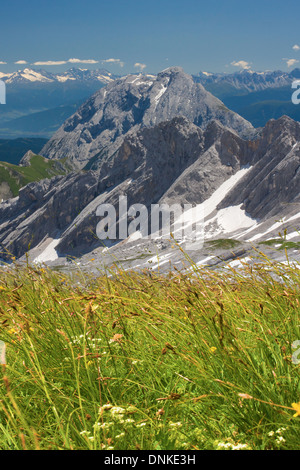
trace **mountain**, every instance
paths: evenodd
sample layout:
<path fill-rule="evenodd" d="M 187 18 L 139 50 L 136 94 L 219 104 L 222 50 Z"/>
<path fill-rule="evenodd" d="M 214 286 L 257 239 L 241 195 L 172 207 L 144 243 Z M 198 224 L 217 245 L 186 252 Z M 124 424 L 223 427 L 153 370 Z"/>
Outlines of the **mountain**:
<path fill-rule="evenodd" d="M 190 204 L 200 206 L 204 219 L 202 225 L 205 243 L 203 247 L 193 251 L 193 259 L 200 264 L 208 261 L 216 265 L 223 260 L 253 253 L 253 244 L 260 249 L 263 243 L 274 243 L 281 247 L 296 248 L 299 236 L 300 124 L 286 116 L 270 121 L 261 129 L 254 129 L 249 123 L 226 107 L 178 67 L 167 69 L 156 76 L 132 75 L 118 79 L 98 91 L 82 105 L 74 115 L 65 122 L 42 151 L 45 161 L 72 165 L 73 170 L 67 174 L 32 182 L 21 188 L 18 196 L 0 203 L 0 244 L 4 258 L 9 259 L 9 253 L 21 259 L 30 248 L 30 259 L 68 266 L 68 258 L 77 257 L 89 268 L 91 255 L 104 267 L 113 263 L 117 256 L 121 256 L 129 267 L 145 267 L 155 259 L 155 252 L 175 264 L 180 261 L 172 246 L 172 241 L 142 238 L 139 229 L 124 240 L 117 232 L 113 240 L 99 240 L 96 231 L 99 220 L 96 209 L 104 203 L 115 207 L 118 221 L 123 214 L 118 205 L 120 196 L 127 196 L 127 205 L 143 204 L 149 211 L 153 204 Z M 135 220 L 132 216 L 126 221 L 127 225 Z M 20 163 L 28 165 L 28 157 Z M 278 231 L 284 236 L 278 241 Z M 209 254 L 217 248 L 214 256 Z"/>
<path fill-rule="evenodd" d="M 286 228 L 298 239 L 294 227 L 299 227 L 300 139 L 300 124 L 286 117 L 270 122 L 254 140 L 245 140 L 216 120 L 211 121 L 204 130 L 184 117 L 177 117 L 169 121 L 162 122 L 150 128 L 140 128 L 125 136 L 121 145 L 114 155 L 103 158 L 97 171 L 75 171 L 67 175 L 29 184 L 19 192 L 19 197 L 0 204 L 0 241 L 3 252 L 8 251 L 20 258 L 28 249 L 29 244 L 40 260 L 46 260 L 50 250 L 63 256 L 57 261 L 60 265 L 65 256 L 91 256 L 91 252 L 97 253 L 100 263 L 103 242 L 97 239 L 96 228 L 99 218 L 95 213 L 100 204 L 111 204 L 117 207 L 119 195 L 127 195 L 128 206 L 137 203 L 144 204 L 147 208 L 156 203 L 181 203 L 201 204 L 205 215 L 204 226 L 206 242 L 228 240 L 239 244 L 241 254 L 245 252 L 244 246 L 272 238 L 278 238 L 278 230 Z M 148 240 L 128 238 L 109 249 L 109 261 L 113 260 L 115 249 L 125 255 L 129 249 L 140 256 L 150 259 Z M 153 247 L 171 257 L 171 249 L 166 241 Z M 207 252 L 206 248 L 193 254 L 201 262 Z"/>
<path fill-rule="evenodd" d="M 42 155 L 49 158 L 62 158 L 67 155 L 74 168 L 98 168 L 102 158 L 112 155 L 120 146 L 126 134 L 147 127 L 152 127 L 159 123 L 182 115 L 201 128 L 205 128 L 210 120 L 216 119 L 242 136 L 253 135 L 254 130 L 251 124 L 227 108 L 222 102 L 205 90 L 203 86 L 194 82 L 191 76 L 187 75 L 180 67 L 170 67 L 156 76 L 142 75 L 130 75 L 116 80 L 97 92 L 70 117 L 53 136 L 41 151 Z"/>
<path fill-rule="evenodd" d="M 209 91 L 223 101 L 225 105 L 239 114 L 249 121 L 255 127 L 262 127 L 271 119 L 277 119 L 286 114 L 293 119 L 300 121 L 300 106 L 295 106 L 292 102 L 292 82 L 300 78 L 300 69 L 295 69 L 290 72 L 275 71 L 259 72 L 254 72 L 249 70 L 245 70 L 231 74 L 217 74 L 201 72 L 193 77 L 195 81 L 201 83 Z"/>
<path fill-rule="evenodd" d="M 64 83 L 67 81 L 98 81 L 104 84 L 106 84 L 113 81 L 114 77 L 111 73 L 104 69 L 98 70 L 80 69 L 72 68 L 65 72 L 61 73 L 52 73 L 42 70 L 36 70 L 28 68 L 11 73 L 4 73 L 0 72 L 0 79 L 7 84 L 13 84 L 44 83 L 55 83 L 53 82 Z"/>
<path fill-rule="evenodd" d="M 96 70 L 73 68 L 61 73 L 54 73 L 28 68 L 12 73 L 0 73 L 0 79 L 6 81 L 7 93 L 7 105 L 1 106 L 0 123 L 0 138 L 40 137 L 49 139 L 57 131 L 67 118 L 73 115 L 76 109 L 101 88 L 119 78 L 104 69 Z M 268 72 L 254 72 L 246 70 L 232 74 L 215 74 L 203 72 L 193 76 L 194 81 L 203 85 L 205 89 L 221 100 L 227 108 L 237 113 L 256 127 L 263 127 L 269 119 L 276 119 L 286 114 L 296 120 L 300 120 L 300 106 L 295 106 L 291 101 L 291 82 L 300 77 L 299 68 L 288 73 L 280 71 Z M 148 74 L 149 81 L 157 78 Z M 138 75 L 133 75 L 133 81 Z"/>
<path fill-rule="evenodd" d="M 271 88 L 279 88 L 287 86 L 290 86 L 293 81 L 300 78 L 300 69 L 297 68 L 290 72 L 274 71 L 257 72 L 249 70 L 243 70 L 230 74 L 200 72 L 196 75 L 193 76 L 194 80 L 204 85 L 207 89 L 212 88 L 220 90 L 223 88 L 224 92 L 231 87 L 238 90 L 250 92 L 263 90 Z"/>
<path fill-rule="evenodd" d="M 1 106 L 0 123 L 0 138 L 37 137 L 50 138 L 66 119 L 74 113 L 76 109 L 96 91 L 107 84 L 113 81 L 116 77 L 106 70 L 93 70 L 73 68 L 65 72 L 56 74 L 40 70 L 26 69 L 11 73 L 0 73 L 0 79 L 6 82 L 6 106 Z M 37 113 L 44 113 L 38 117 Z M 33 123 L 37 124 L 36 128 Z"/>

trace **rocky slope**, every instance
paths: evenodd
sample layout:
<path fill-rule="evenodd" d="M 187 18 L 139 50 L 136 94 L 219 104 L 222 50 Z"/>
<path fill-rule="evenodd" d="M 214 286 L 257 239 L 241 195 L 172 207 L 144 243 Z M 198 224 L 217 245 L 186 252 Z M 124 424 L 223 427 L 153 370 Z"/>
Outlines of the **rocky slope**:
<path fill-rule="evenodd" d="M 0 204 L 0 245 L 4 258 L 9 259 L 8 253 L 20 258 L 29 250 L 34 259 L 41 261 L 60 257 L 87 255 L 93 250 L 102 254 L 103 242 L 97 238 L 96 229 L 99 219 L 96 212 L 99 205 L 109 203 L 117 209 L 117 217 L 123 216 L 118 210 L 119 195 L 127 195 L 127 205 L 142 204 L 148 208 L 157 203 L 198 205 L 204 211 L 204 240 L 217 240 L 221 238 L 234 238 L 236 243 L 249 243 L 277 236 L 278 229 L 292 229 L 292 238 L 296 235 L 300 220 L 299 202 L 300 152 L 300 124 L 287 117 L 269 121 L 263 129 L 256 130 L 245 120 L 230 110 L 178 67 L 173 67 L 162 72 L 155 77 L 147 75 L 132 75 L 116 80 L 97 92 L 69 118 L 43 149 L 42 154 L 53 162 L 63 162 L 66 157 L 74 170 L 67 175 L 28 184 L 20 190 L 19 196 Z M 104 243 L 112 245 L 110 253 L 125 251 L 129 245 L 134 250 L 139 246 L 147 248 L 147 241 L 134 239 L 141 235 L 137 233 L 129 238 L 119 237 Z M 27 165 L 31 155 L 27 155 L 21 164 Z M 165 241 L 159 240 L 160 246 L 165 246 Z M 21 170 L 26 171 L 31 167 L 23 166 Z M 246 252 L 243 244 L 239 253 Z M 203 256 L 201 249 L 195 256 Z"/>
<path fill-rule="evenodd" d="M 245 140 L 217 121 L 211 121 L 205 131 L 183 117 L 160 123 L 152 128 L 141 128 L 129 133 L 113 156 L 104 156 L 97 171 L 76 171 L 66 176 L 31 184 L 22 189 L 18 197 L 0 205 L 0 242 L 3 251 L 9 251 L 20 258 L 29 248 L 36 248 L 48 239 L 56 240 L 55 250 L 62 255 L 81 255 L 103 245 L 95 234 L 99 219 L 96 215 L 96 209 L 100 204 L 109 203 L 118 208 L 119 195 L 127 195 L 129 206 L 135 203 L 150 205 L 158 202 L 203 204 L 205 216 L 205 236 L 207 240 L 233 237 L 241 240 L 262 239 L 277 235 L 279 225 L 277 219 L 291 220 L 291 227 L 299 227 L 300 216 L 299 203 L 300 154 L 299 150 L 300 124 L 286 117 L 268 123 L 256 140 Z"/>
<path fill-rule="evenodd" d="M 241 136 L 248 136 L 253 134 L 254 130 L 251 124 L 227 108 L 222 102 L 206 91 L 202 85 L 194 83 L 192 77 L 188 75 L 179 67 L 172 67 L 160 73 L 156 76 L 140 75 L 129 75 L 113 82 L 97 92 L 70 117 L 43 148 L 41 154 L 49 158 L 62 158 L 67 155 L 74 168 L 98 168 L 101 164 L 101 160 L 114 154 L 123 142 L 124 136 L 145 127 L 150 127 L 179 116 L 183 116 L 204 130 L 211 120 L 217 120 L 225 126 L 231 129 Z"/>

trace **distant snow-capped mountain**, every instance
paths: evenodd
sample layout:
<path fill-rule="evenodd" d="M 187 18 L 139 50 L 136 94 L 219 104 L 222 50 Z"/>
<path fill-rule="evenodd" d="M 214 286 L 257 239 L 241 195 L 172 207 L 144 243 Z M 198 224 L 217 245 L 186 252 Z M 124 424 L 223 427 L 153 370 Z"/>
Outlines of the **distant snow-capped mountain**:
<path fill-rule="evenodd" d="M 0 79 L 9 84 L 23 84 L 31 82 L 40 83 L 53 83 L 57 82 L 63 83 L 67 81 L 98 81 L 104 84 L 106 84 L 114 80 L 114 77 L 111 73 L 104 69 L 96 70 L 82 69 L 72 68 L 62 73 L 52 73 L 42 70 L 36 70 L 28 68 L 11 73 L 4 73 L 0 72 Z"/>
<path fill-rule="evenodd" d="M 243 70 L 231 74 L 221 73 L 200 72 L 193 77 L 195 81 L 200 83 L 204 86 L 213 84 L 224 85 L 230 85 L 235 88 L 240 89 L 245 89 L 248 91 L 258 91 L 270 88 L 275 88 L 279 87 L 290 86 L 292 81 L 300 78 L 300 69 L 297 68 L 290 72 L 276 71 L 271 71 L 257 72 L 249 70 Z"/>

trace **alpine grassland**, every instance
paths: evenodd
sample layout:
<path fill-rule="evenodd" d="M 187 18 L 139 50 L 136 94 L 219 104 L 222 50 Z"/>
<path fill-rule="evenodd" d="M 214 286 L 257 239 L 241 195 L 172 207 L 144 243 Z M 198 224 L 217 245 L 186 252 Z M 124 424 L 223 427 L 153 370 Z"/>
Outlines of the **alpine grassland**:
<path fill-rule="evenodd" d="M 185 270 L 172 270 L 168 275 L 147 271 L 139 272 L 123 271 L 116 266 L 104 273 L 94 276 L 81 272 L 70 275 L 41 266 L 15 262 L 2 268 L 0 275 L 0 316 L 2 344 L 0 374 L 0 449 L 5 450 L 223 450 L 276 450 L 299 449 L 300 417 L 300 348 L 298 360 L 297 343 L 300 338 L 300 266 L 287 259 L 286 263 L 275 263 L 263 256 L 260 262 L 235 269 L 230 267 L 214 270 L 194 265 L 187 257 Z"/>

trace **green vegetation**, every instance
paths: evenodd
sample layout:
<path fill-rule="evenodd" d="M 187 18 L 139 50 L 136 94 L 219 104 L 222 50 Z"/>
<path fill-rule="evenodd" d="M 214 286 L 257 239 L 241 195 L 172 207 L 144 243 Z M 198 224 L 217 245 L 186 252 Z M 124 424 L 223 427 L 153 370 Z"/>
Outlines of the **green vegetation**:
<path fill-rule="evenodd" d="M 194 272 L 188 276 L 177 271 L 166 276 L 147 272 L 138 273 L 118 271 L 100 275 L 96 279 L 80 273 L 71 279 L 63 274 L 39 267 L 13 265 L 0 272 L 0 303 L 1 339 L 6 345 L 6 364 L 0 371 L 0 449 L 149 449 L 192 449 L 299 449 L 300 413 L 300 388 L 299 369 L 292 346 L 293 342 L 300 339 L 300 267 L 288 262 L 274 265 L 266 258 L 261 263 L 240 272 L 229 268 L 219 273 L 190 266 Z"/>
<path fill-rule="evenodd" d="M 259 245 L 274 246 L 276 249 L 281 250 L 285 250 L 294 249 L 299 250 L 300 248 L 300 242 L 287 241 L 284 237 L 276 239 L 272 239 L 265 241 L 259 242 Z"/>
<path fill-rule="evenodd" d="M 236 247 L 240 245 L 240 243 L 238 240 L 230 239 L 219 239 L 215 240 L 212 240 L 207 243 L 207 244 L 210 248 L 219 249 L 231 249 Z"/>
<path fill-rule="evenodd" d="M 58 162 L 54 160 L 48 160 L 43 157 L 38 155 L 33 155 L 30 161 L 30 166 L 24 167 L 19 166 L 4 162 L 0 162 L 0 184 L 6 182 L 9 186 L 13 196 L 17 196 L 20 188 L 31 182 L 38 181 L 46 178 L 50 178 L 57 175 L 65 174 L 67 173 L 67 169 L 63 160 L 58 164 Z"/>

